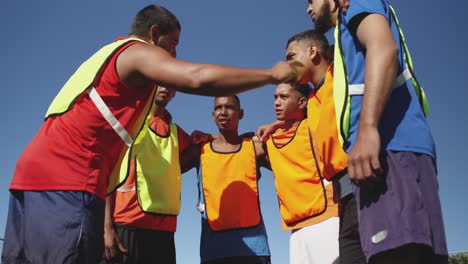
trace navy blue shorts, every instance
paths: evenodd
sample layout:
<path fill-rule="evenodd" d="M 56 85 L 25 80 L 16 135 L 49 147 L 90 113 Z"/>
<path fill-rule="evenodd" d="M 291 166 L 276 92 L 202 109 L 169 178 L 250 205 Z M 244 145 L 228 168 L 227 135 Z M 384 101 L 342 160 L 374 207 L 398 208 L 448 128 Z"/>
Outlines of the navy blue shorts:
<path fill-rule="evenodd" d="M 2 263 L 98 263 L 103 253 L 103 230 L 105 201 L 87 192 L 65 191 L 49 191 L 45 192 L 21 191 L 12 191 L 10 195 L 9 208 L 2 255 Z"/>
<path fill-rule="evenodd" d="M 430 246 L 436 255 L 447 255 L 447 248 L 438 189 L 438 182 L 434 162 L 430 156 L 412 152 L 405 152 L 385 151 L 382 165 L 386 170 L 385 179 L 372 187 L 356 187 L 354 191 L 358 208 L 359 229 L 361 242 L 364 253 L 368 259 L 375 254 L 409 244 L 420 244 Z"/>

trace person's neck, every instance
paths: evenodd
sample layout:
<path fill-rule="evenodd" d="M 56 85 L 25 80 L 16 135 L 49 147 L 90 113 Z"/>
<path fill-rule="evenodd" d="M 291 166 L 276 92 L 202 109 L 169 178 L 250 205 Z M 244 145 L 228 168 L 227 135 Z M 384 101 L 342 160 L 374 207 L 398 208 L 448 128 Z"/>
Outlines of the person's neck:
<path fill-rule="evenodd" d="M 155 104 L 153 108 L 153 116 L 156 117 L 163 117 L 165 112 L 166 112 L 166 111 L 165 107 L 157 104 Z"/>
<path fill-rule="evenodd" d="M 313 72 L 312 80 L 311 81 L 315 88 L 317 88 L 320 83 L 324 80 L 325 76 L 330 64 L 329 63 L 321 62 L 320 64 L 316 66 L 314 71 Z"/>
<path fill-rule="evenodd" d="M 336 8 L 336 9 L 332 11 L 332 15 L 331 16 L 332 20 L 330 22 L 333 28 L 334 27 L 336 26 L 336 23 L 338 15 L 340 15 L 340 11 L 341 12 L 339 8 Z"/>
<path fill-rule="evenodd" d="M 212 147 L 215 151 L 223 153 L 231 153 L 237 151 L 242 142 L 242 140 L 239 136 L 237 130 L 235 131 L 219 131 L 219 135 L 218 136 L 212 143 Z"/>
<path fill-rule="evenodd" d="M 284 130 L 288 130 L 294 127 L 297 127 L 302 120 L 303 119 L 292 119 L 290 120 L 285 120 L 284 123 L 285 121 L 283 128 Z"/>
<path fill-rule="evenodd" d="M 219 130 L 219 134 L 215 141 L 217 142 L 215 143 L 226 145 L 236 145 L 240 144 L 241 140 L 241 139 L 238 134 L 238 131 L 231 131 Z"/>
<path fill-rule="evenodd" d="M 153 43 L 151 39 L 146 37 L 139 36 L 131 34 L 132 35 L 128 35 L 128 38 L 137 38 L 142 40 L 146 42 L 151 44 L 152 43 Z"/>

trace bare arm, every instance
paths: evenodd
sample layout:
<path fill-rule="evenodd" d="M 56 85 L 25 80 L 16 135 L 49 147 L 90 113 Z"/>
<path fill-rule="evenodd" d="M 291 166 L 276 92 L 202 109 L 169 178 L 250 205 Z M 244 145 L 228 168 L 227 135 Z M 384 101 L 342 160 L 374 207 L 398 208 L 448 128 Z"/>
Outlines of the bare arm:
<path fill-rule="evenodd" d="M 270 135 L 275 131 L 280 128 L 284 127 L 285 123 L 284 121 L 277 120 L 269 124 L 260 126 L 257 130 L 256 135 L 257 133 L 258 139 L 262 142 L 266 142 Z"/>
<path fill-rule="evenodd" d="M 285 62 L 280 62 L 272 68 L 263 70 L 231 67 L 211 64 L 202 64 L 192 63 L 176 59 L 162 49 L 158 47 L 142 44 L 134 44 L 126 49 L 119 57 L 117 64 L 117 68 L 119 75 L 124 82 L 131 81 L 135 74 L 140 74 L 143 78 L 163 86 L 170 87 L 182 92 L 201 95 L 214 96 L 230 95 L 256 88 L 269 84 L 275 84 L 285 82 L 295 81 L 297 77 L 297 73 L 292 66 Z"/>
<path fill-rule="evenodd" d="M 104 240 L 105 248 L 104 255 L 105 259 L 109 260 L 113 258 L 118 255 L 118 251 L 127 255 L 128 251 L 124 247 L 120 241 L 115 231 L 114 226 L 112 215 L 114 209 L 115 203 L 115 193 L 108 195 L 106 201 L 105 210 L 104 233 Z"/>
<path fill-rule="evenodd" d="M 381 172 L 381 168 L 379 160 L 380 146 L 380 136 L 378 130 L 378 125 L 397 74 L 398 64 L 398 48 L 393 37 L 389 24 L 385 17 L 379 14 L 369 14 L 360 23 L 356 31 L 357 37 L 365 49 L 366 54 L 365 69 L 365 91 L 360 116 L 358 133 L 356 142 L 349 156 L 349 166 L 348 171 L 351 180 L 358 184 L 367 179 L 372 180 Z"/>
<path fill-rule="evenodd" d="M 268 157 L 268 153 L 267 153 L 265 144 L 259 140 L 260 139 L 256 136 L 255 135 L 252 139 L 254 143 L 256 156 L 257 161 L 259 165 L 271 170 L 271 165 Z"/>
<path fill-rule="evenodd" d="M 200 153 L 200 145 L 197 145 L 193 144 L 185 150 L 182 154 L 180 158 L 180 160 L 181 172 L 184 173 L 188 171 L 193 168 L 197 167 L 199 163 Z"/>

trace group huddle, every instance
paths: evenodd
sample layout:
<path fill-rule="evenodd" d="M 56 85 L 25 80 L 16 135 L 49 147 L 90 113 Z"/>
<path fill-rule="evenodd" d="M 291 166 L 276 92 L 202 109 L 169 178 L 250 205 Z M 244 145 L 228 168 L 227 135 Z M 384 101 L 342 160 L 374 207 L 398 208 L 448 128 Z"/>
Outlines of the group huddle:
<path fill-rule="evenodd" d="M 271 263 L 269 246 L 260 208 L 258 184 L 260 166 L 273 172 L 283 230 L 291 231 L 289 246 L 290 263 L 449 263 L 438 190 L 434 142 L 426 120 L 429 110 L 424 90 L 416 78 L 412 60 L 395 12 L 386 0 L 309 0 L 307 11 L 316 28 L 294 34 L 287 42 L 285 60 L 268 69 L 252 69 L 186 62 L 175 58 L 181 27 L 175 15 L 160 5 L 150 5 L 139 11 L 135 17 L 128 37 L 119 37 L 87 59 L 69 79 L 50 105 L 41 128 L 20 156 L 10 187 L 10 201 L 1 263 L 176 263 L 174 235 L 180 210 L 181 174 L 197 167 L 199 198 L 197 206 L 201 216 L 200 262 L 209 264 L 252 263 Z M 212 117 L 219 131 L 215 136 L 196 131 L 189 135 L 174 122 L 166 107 L 177 92 L 214 96 Z M 276 120 L 257 129 L 256 133 L 239 134 L 238 127 L 244 114 L 238 93 L 275 83 L 274 106 Z M 335 44 L 331 46 L 323 34 L 332 28 L 335 33 Z"/>

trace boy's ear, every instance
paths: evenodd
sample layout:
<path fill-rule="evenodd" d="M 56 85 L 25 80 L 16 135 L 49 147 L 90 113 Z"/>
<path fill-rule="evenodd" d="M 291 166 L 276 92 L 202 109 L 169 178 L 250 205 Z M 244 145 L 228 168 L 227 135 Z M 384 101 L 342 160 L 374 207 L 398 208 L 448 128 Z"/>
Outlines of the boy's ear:
<path fill-rule="evenodd" d="M 239 112 L 239 119 L 241 120 L 243 118 L 244 114 L 244 110 L 241 108 Z"/>
<path fill-rule="evenodd" d="M 301 97 L 299 100 L 299 108 L 301 109 L 305 109 L 307 107 L 308 99 L 305 97 Z"/>
<path fill-rule="evenodd" d="M 331 0 L 333 1 L 328 1 L 330 2 L 330 6 L 331 12 L 335 12 L 339 7 L 339 6 L 336 0 Z M 349 7 L 349 0 L 337 0 L 340 2 L 344 2 L 339 4 L 346 5 L 346 10 L 348 5 Z"/>
<path fill-rule="evenodd" d="M 159 27 L 156 25 L 152 25 L 150 29 L 150 36 L 149 36 L 152 41 L 155 45 L 158 43 L 158 40 L 161 35 L 161 33 Z"/>
<path fill-rule="evenodd" d="M 308 53 L 311 61 L 312 61 L 317 57 L 318 53 L 318 48 L 315 46 L 309 46 L 307 50 Z"/>

